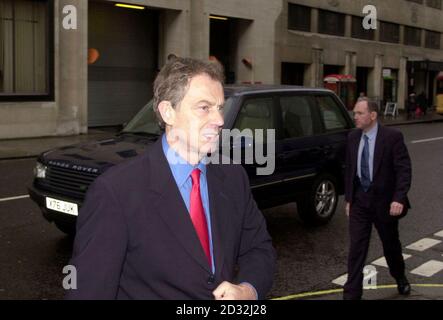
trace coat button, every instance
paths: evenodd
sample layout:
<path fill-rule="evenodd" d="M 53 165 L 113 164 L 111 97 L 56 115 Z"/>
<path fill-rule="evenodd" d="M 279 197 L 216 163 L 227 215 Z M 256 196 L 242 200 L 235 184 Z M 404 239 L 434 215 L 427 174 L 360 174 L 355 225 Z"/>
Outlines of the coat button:
<path fill-rule="evenodd" d="M 207 280 L 207 282 L 210 286 L 211 285 L 215 283 L 215 275 L 210 275 Z"/>

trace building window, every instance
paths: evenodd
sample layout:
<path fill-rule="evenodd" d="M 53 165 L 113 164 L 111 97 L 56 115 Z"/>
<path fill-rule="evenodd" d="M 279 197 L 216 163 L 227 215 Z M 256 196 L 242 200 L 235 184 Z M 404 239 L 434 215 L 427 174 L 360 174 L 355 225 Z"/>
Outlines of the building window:
<path fill-rule="evenodd" d="M 385 22 L 380 22 L 380 41 L 384 42 L 393 43 L 399 43 L 400 41 L 400 26 L 397 24 Z"/>
<path fill-rule="evenodd" d="M 425 44 L 426 48 L 436 49 L 440 49 L 440 47 L 441 33 L 437 32 L 430 31 L 426 30 L 426 39 Z"/>
<path fill-rule="evenodd" d="M 438 9 L 442 9 L 442 0 L 427 0 L 426 2 L 427 6 L 433 8 Z"/>
<path fill-rule="evenodd" d="M 5 99 L 5 97 L 16 97 L 20 96 L 24 97 L 43 96 L 48 97 L 50 94 L 50 63 L 50 55 L 51 41 L 49 21 L 51 9 L 52 1 L 38 0 L 0 0 L 0 99 Z"/>
<path fill-rule="evenodd" d="M 304 82 L 304 74 L 306 66 L 305 64 L 298 63 L 294 63 L 282 62 L 281 67 L 281 84 L 286 85 L 296 85 L 303 86 Z"/>
<path fill-rule="evenodd" d="M 334 35 L 339 36 L 345 36 L 345 15 L 343 14 L 333 12 L 324 10 L 319 10 L 318 32 L 324 34 Z"/>
<path fill-rule="evenodd" d="M 304 6 L 288 3 L 288 29 L 292 30 L 296 30 L 310 32 L 311 30 L 311 8 Z"/>
<path fill-rule="evenodd" d="M 405 34 L 404 43 L 405 45 L 416 46 L 421 46 L 421 29 L 412 27 L 405 26 Z"/>
<path fill-rule="evenodd" d="M 363 28 L 363 18 L 357 16 L 353 16 L 352 19 L 352 37 L 354 38 L 368 40 L 374 40 L 375 34 L 374 30 L 372 29 L 367 30 Z"/>

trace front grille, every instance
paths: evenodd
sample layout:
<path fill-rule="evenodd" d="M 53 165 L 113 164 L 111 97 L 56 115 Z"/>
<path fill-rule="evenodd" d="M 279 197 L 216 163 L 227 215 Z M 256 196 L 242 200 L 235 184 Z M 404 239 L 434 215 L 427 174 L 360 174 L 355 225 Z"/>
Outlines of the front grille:
<path fill-rule="evenodd" d="M 49 165 L 46 174 L 46 179 L 39 179 L 39 185 L 49 191 L 62 195 L 83 199 L 90 185 L 95 179 L 100 174 L 90 172 L 78 171 L 73 169 L 67 168 L 63 168 L 55 166 Z"/>

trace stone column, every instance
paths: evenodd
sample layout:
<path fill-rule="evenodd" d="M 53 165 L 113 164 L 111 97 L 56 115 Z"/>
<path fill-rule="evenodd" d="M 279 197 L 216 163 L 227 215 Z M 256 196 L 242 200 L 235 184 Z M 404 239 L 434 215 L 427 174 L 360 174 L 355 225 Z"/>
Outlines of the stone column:
<path fill-rule="evenodd" d="M 377 21 L 377 27 L 374 31 L 374 41 L 380 41 L 380 34 L 381 22 L 379 21 Z"/>
<path fill-rule="evenodd" d="M 87 133 L 87 117 L 88 113 L 87 104 L 87 70 L 88 16 L 88 2 L 83 0 L 60 0 L 55 2 L 55 48 L 59 53 L 55 60 L 55 69 L 58 74 L 56 77 L 58 86 L 58 92 L 56 92 L 56 97 L 58 109 L 57 120 L 57 135 L 69 135 L 83 133 Z"/>
<path fill-rule="evenodd" d="M 318 33 L 318 26 L 319 12 L 317 8 L 312 8 L 311 11 L 311 32 L 314 33 Z"/>
<path fill-rule="evenodd" d="M 404 110 L 405 108 L 405 102 L 407 98 L 408 88 L 408 81 L 407 66 L 407 62 L 408 58 L 406 57 L 401 57 L 400 60 L 399 70 L 398 77 L 398 99 L 397 103 L 398 109 L 400 109 Z"/>
<path fill-rule="evenodd" d="M 169 54 L 173 54 L 184 57 L 190 55 L 190 17 L 189 11 L 163 10 L 160 16 L 159 56 L 159 67 L 162 67 L 167 61 L 167 57 Z"/>
<path fill-rule="evenodd" d="M 207 60 L 209 58 L 210 40 L 210 28 L 209 13 L 205 9 L 205 0 L 191 0 L 191 46 L 190 50 L 191 52 L 191 56 L 194 58 Z"/>
<path fill-rule="evenodd" d="M 324 65 L 323 58 L 323 49 L 313 48 L 312 51 L 312 62 L 306 69 L 304 83 L 305 86 L 314 87 L 323 87 L 323 69 Z"/>
<path fill-rule="evenodd" d="M 400 25 L 400 42 L 398 43 L 403 44 L 405 43 L 405 27 L 404 25 Z"/>
<path fill-rule="evenodd" d="M 354 76 L 355 77 L 356 77 L 357 71 L 357 56 L 355 52 L 347 51 L 346 50 L 345 57 L 345 74 Z"/>
<path fill-rule="evenodd" d="M 424 47 L 422 48 L 426 47 L 426 31 L 427 30 L 423 29 L 421 31 L 421 47 Z"/>
<path fill-rule="evenodd" d="M 380 101 L 383 97 L 383 79 L 382 75 L 383 63 L 383 55 L 379 54 L 377 54 L 374 59 L 374 67 L 369 74 L 368 79 L 368 96 L 371 98 L 377 100 L 375 101 Z"/>
<path fill-rule="evenodd" d="M 350 15 L 346 15 L 345 18 L 345 37 L 351 37 L 352 35 L 352 16 Z"/>

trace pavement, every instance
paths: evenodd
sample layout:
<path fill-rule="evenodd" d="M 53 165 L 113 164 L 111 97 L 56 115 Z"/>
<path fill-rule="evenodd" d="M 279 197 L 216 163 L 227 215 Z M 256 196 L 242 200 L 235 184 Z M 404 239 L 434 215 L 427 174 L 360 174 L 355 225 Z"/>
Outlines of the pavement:
<path fill-rule="evenodd" d="M 36 157 L 43 152 L 54 148 L 91 141 L 100 140 L 104 140 L 112 137 L 119 131 L 117 127 L 107 127 L 105 128 L 95 128 L 89 129 L 88 133 L 84 134 L 69 136 L 55 136 L 31 138 L 0 140 L 0 160 L 12 159 L 29 158 Z"/>
<path fill-rule="evenodd" d="M 438 122 L 443 121 L 443 115 L 439 115 L 434 111 L 428 111 L 426 115 L 423 115 L 409 119 L 407 119 L 406 113 L 400 113 L 397 117 L 380 115 L 379 118 L 381 122 L 385 125 L 390 126 L 396 126 L 413 124 Z"/>
<path fill-rule="evenodd" d="M 68 145 L 97 140 L 104 140 L 112 137 L 119 131 L 117 127 L 107 127 L 105 128 L 90 128 L 87 134 L 71 136 L 43 137 L 36 138 L 14 139 L 0 140 L 0 160 L 28 158 L 36 157 L 41 153 L 47 150 Z M 443 300 L 443 284 L 415 284 L 411 280 L 412 288 L 411 296 L 400 296 L 397 292 L 396 286 L 392 280 L 392 283 L 382 284 L 375 288 L 365 290 L 363 297 L 366 300 Z M 402 113 L 396 117 L 380 115 L 379 119 L 382 124 L 388 126 L 398 126 L 425 123 L 443 122 L 443 115 L 439 115 L 432 111 L 420 117 L 409 119 Z M 314 292 L 300 293 L 280 299 L 284 300 L 342 300 L 342 288 L 331 288 L 333 289 Z"/>

